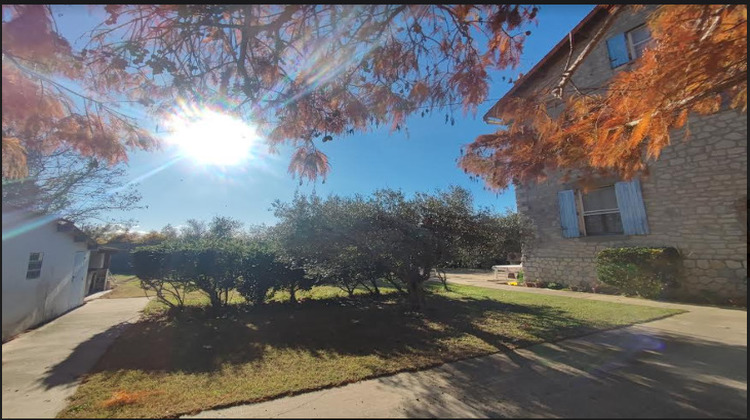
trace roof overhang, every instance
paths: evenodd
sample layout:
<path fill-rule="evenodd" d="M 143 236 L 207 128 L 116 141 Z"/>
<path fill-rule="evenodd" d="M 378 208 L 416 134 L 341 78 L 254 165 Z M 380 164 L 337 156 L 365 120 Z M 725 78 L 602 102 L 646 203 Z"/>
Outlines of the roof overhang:
<path fill-rule="evenodd" d="M 569 43 L 569 36 L 579 40 L 583 39 L 581 32 L 588 26 L 604 15 L 604 13 L 609 11 L 613 5 L 600 5 L 596 6 L 571 30 L 569 34 L 562 38 L 531 70 L 516 81 L 509 91 L 492 106 L 483 116 L 483 122 L 490 124 L 500 124 L 497 120 L 493 121 L 489 120 L 492 118 L 496 119 L 497 111 L 504 103 L 507 99 L 513 96 L 530 80 L 535 77 L 543 74 L 542 69 L 554 59 Z"/>

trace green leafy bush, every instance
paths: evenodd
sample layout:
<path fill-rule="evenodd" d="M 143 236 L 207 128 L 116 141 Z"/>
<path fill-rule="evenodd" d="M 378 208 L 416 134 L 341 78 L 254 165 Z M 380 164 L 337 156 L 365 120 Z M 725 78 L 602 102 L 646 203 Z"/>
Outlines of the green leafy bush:
<path fill-rule="evenodd" d="M 546 285 L 547 288 L 552 289 L 558 290 L 563 288 L 564 286 L 558 283 L 552 282 Z"/>
<path fill-rule="evenodd" d="M 140 280 L 143 289 L 154 292 L 158 301 L 174 309 L 184 308 L 186 295 L 197 288 L 194 282 L 196 268 L 194 254 L 188 250 L 178 248 L 166 243 L 165 244 L 141 247 L 135 249 L 132 253 L 132 258 L 134 273 Z"/>
<path fill-rule="evenodd" d="M 262 304 L 265 300 L 269 291 L 276 285 L 278 276 L 285 274 L 279 270 L 281 263 L 276 261 L 276 254 L 267 246 L 255 244 L 246 248 L 242 261 L 242 274 L 236 286 L 238 292 L 249 302 L 255 304 Z"/>
<path fill-rule="evenodd" d="M 626 294 L 634 294 L 649 298 L 653 298 L 663 295 L 665 291 L 678 285 L 681 277 L 682 260 L 678 250 L 672 247 L 655 248 L 643 247 L 628 247 L 626 248 L 611 248 L 600 251 L 596 257 L 596 265 L 598 280 L 604 283 L 616 287 Z"/>

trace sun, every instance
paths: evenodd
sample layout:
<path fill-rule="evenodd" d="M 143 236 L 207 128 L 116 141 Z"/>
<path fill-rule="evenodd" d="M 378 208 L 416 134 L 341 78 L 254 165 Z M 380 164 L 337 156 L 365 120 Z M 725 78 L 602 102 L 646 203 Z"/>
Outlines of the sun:
<path fill-rule="evenodd" d="M 234 166 L 252 158 L 254 148 L 260 139 L 254 127 L 231 115 L 210 109 L 184 109 L 179 113 L 173 115 L 167 122 L 171 134 L 165 139 L 168 143 L 176 145 L 180 151 L 181 155 L 203 165 Z"/>

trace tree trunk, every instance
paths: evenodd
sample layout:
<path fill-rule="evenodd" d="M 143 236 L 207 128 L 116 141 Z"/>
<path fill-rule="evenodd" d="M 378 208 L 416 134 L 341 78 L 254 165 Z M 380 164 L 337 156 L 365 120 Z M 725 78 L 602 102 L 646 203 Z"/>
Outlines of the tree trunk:
<path fill-rule="evenodd" d="M 380 296 L 380 292 L 378 287 L 377 285 L 377 281 L 376 279 L 372 279 L 370 282 L 373 287 L 373 291 L 372 293 L 377 296 Z"/>
<path fill-rule="evenodd" d="M 439 269 L 435 269 L 437 277 L 441 282 L 443 286 L 445 291 L 449 291 L 447 284 L 447 275 L 444 271 Z"/>
<path fill-rule="evenodd" d="M 408 293 L 408 299 L 410 306 L 410 310 L 417 312 L 421 312 L 424 306 L 424 292 L 422 288 L 420 280 L 418 276 L 410 276 L 407 283 Z"/>
<path fill-rule="evenodd" d="M 295 286 L 290 286 L 289 290 L 290 294 L 290 303 L 295 304 L 297 304 L 296 295 L 296 290 Z"/>
<path fill-rule="evenodd" d="M 400 284 L 398 284 L 398 281 L 393 278 L 391 274 L 384 278 L 393 286 L 397 289 L 398 293 L 404 293 L 404 291 Z"/>

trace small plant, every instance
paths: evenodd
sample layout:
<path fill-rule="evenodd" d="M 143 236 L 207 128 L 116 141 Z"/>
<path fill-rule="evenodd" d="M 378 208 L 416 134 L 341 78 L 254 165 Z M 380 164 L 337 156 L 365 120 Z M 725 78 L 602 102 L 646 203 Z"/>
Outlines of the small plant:
<path fill-rule="evenodd" d="M 563 288 L 563 285 L 554 282 L 550 282 L 546 287 L 550 289 L 558 290 Z"/>
<path fill-rule="evenodd" d="M 600 251 L 596 257 L 597 276 L 600 282 L 616 287 L 626 293 L 651 298 L 659 297 L 668 289 L 678 285 L 681 274 L 681 256 L 675 248 L 670 247 L 662 248 L 631 247 L 629 248 L 613 248 Z"/>
<path fill-rule="evenodd" d="M 523 283 L 524 281 L 524 275 L 523 271 L 519 271 L 517 275 L 517 280 L 519 283 Z"/>

